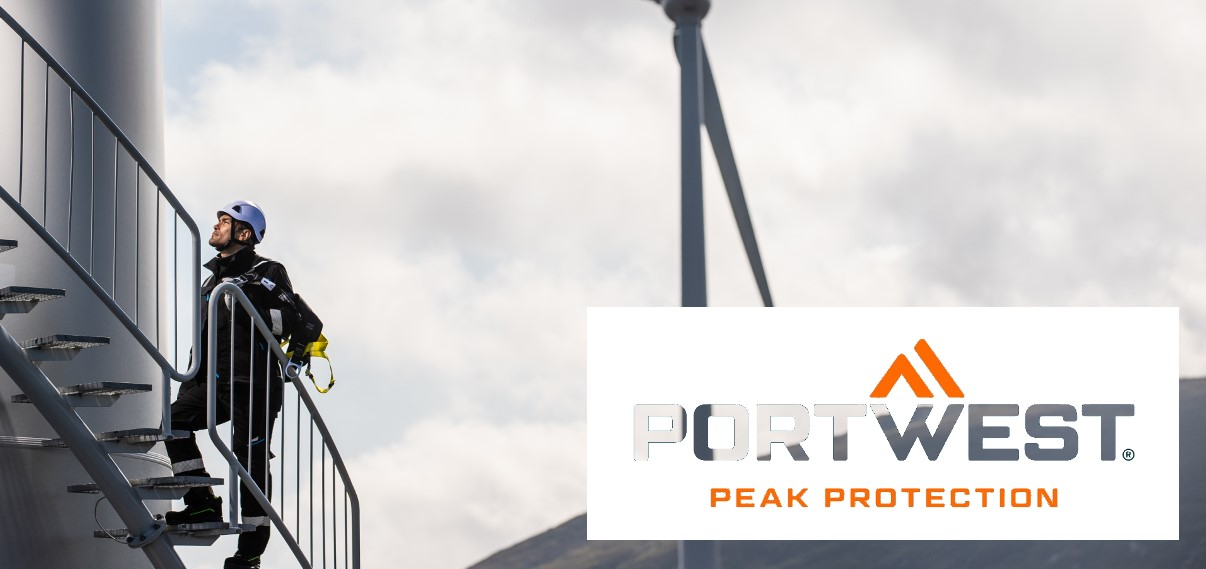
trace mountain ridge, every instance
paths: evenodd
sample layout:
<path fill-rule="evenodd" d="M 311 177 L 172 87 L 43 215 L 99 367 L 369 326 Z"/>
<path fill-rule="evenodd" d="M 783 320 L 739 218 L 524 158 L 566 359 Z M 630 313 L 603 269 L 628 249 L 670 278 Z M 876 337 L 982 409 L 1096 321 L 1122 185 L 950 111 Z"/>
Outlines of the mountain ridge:
<path fill-rule="evenodd" d="M 721 567 L 748 569 L 788 569 L 814 567 L 830 569 L 962 569 L 974 565 L 979 569 L 1054 568 L 1135 569 L 1206 568 L 1206 485 L 1200 484 L 1206 470 L 1206 378 L 1180 380 L 1179 460 L 1180 541 L 729 541 L 719 542 Z M 582 514 L 535 536 L 493 554 L 468 569 L 677 569 L 677 541 L 586 541 L 587 514 Z"/>

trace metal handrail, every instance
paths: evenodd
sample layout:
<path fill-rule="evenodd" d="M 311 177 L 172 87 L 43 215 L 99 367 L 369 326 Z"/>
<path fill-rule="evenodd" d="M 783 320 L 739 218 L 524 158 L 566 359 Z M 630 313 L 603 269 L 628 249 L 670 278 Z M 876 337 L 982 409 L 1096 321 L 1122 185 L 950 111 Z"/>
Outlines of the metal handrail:
<path fill-rule="evenodd" d="M 4 201 L 76 274 L 131 334 L 140 345 L 171 378 L 183 381 L 193 379 L 199 368 L 199 358 L 184 372 L 179 372 L 163 355 L 104 289 L 56 239 L 2 186 L 0 186 L 0 200 Z M 194 331 L 195 335 L 194 346 L 200 336 L 199 316 Z M 199 267 L 193 271 L 195 279 L 199 282 Z M 196 266 L 200 266 L 198 249 L 195 256 Z M 196 310 L 199 315 L 201 309 L 198 303 Z"/>
<path fill-rule="evenodd" d="M 222 439 L 217 429 L 217 325 L 211 325 L 208 329 L 207 403 L 208 407 L 208 429 L 211 440 L 230 465 L 232 474 L 238 477 L 251 492 L 282 535 L 302 566 L 309 569 L 311 564 L 287 525 L 249 473 L 239 462 L 237 456 Z M 330 453 L 333 466 L 338 472 L 351 507 L 351 568 L 360 568 L 360 551 L 359 500 L 340 454 L 328 429 L 300 377 L 287 378 L 310 414 L 312 428 L 318 428 L 323 450 Z M 217 309 L 227 304 L 219 298 L 229 297 L 238 303 L 250 317 L 260 338 L 267 342 L 276 361 L 283 366 L 290 360 L 277 343 L 268 325 L 236 283 L 221 283 L 211 293 L 208 312 L 209 323 L 217 323 Z M 232 480 L 230 499 L 230 519 L 234 521 L 237 511 L 237 486 Z M 233 321 L 234 302 L 230 304 Z"/>
<path fill-rule="evenodd" d="M 196 283 L 198 294 L 200 289 L 200 237 L 197 225 L 149 162 L 111 118 L 68 71 L 51 56 L 47 50 L 4 9 L 0 6 L 0 17 L 21 39 L 36 54 L 65 82 L 73 95 L 86 105 L 93 116 L 103 124 L 155 186 L 160 197 L 164 198 L 192 235 L 192 283 Z M 63 259 L 84 283 L 101 301 L 163 370 L 165 374 L 164 393 L 169 391 L 168 378 L 185 381 L 195 376 L 200 366 L 200 357 L 194 357 L 188 369 L 181 371 L 164 357 L 155 344 L 149 340 L 138 326 L 69 251 L 6 190 L 0 186 L 0 196 L 59 257 Z M 200 340 L 200 304 L 193 302 L 192 350 L 195 355 Z M 165 430 L 168 422 L 167 416 L 169 405 L 165 405 Z M 25 168 L 22 162 L 17 168 Z"/>

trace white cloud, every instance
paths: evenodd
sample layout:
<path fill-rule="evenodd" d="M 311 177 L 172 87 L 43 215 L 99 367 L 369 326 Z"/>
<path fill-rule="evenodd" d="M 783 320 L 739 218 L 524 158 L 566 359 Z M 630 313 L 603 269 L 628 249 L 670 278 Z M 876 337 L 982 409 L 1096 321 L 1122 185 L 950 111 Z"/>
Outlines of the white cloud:
<path fill-rule="evenodd" d="M 581 513 L 585 508 L 585 423 L 489 423 L 482 421 L 454 421 L 435 417 L 416 426 L 400 441 L 355 460 L 349 467 L 362 495 L 363 558 L 384 567 L 404 550 L 408 566 L 442 569 L 464 568 L 502 547 Z"/>
<path fill-rule="evenodd" d="M 436 419 L 494 442 L 501 456 L 537 456 L 553 465 L 563 454 L 542 454 L 507 436 L 536 424 L 573 425 L 582 418 L 586 305 L 673 305 L 678 296 L 677 73 L 670 41 L 671 25 L 650 2 L 354 2 L 260 0 L 245 9 L 272 23 L 248 33 L 236 55 L 221 54 L 169 89 L 168 179 L 195 213 L 240 196 L 260 201 L 271 217 L 263 252 L 286 262 L 296 284 L 327 321 L 340 385 L 322 400 L 341 446 L 367 470 L 417 456 Z M 782 305 L 1181 305 L 1184 375 L 1203 373 L 1206 295 L 1196 291 L 1206 272 L 1204 168 L 1196 155 L 1206 136 L 1199 63 L 1206 54 L 1200 7 L 1175 1 L 1111 6 L 1072 0 L 1038 5 L 1003 2 L 763 2 L 716 2 L 704 30 L 773 291 Z M 419 520 L 436 520 L 441 544 L 474 543 L 477 557 L 567 518 L 582 501 L 565 477 L 583 474 L 578 459 L 527 472 L 531 483 L 565 489 L 547 502 L 510 487 L 512 470 L 470 469 L 457 481 L 499 493 L 487 513 L 465 504 L 436 506 L 389 485 L 363 487 L 366 501 L 398 504 Z M 717 176 L 710 170 L 706 182 L 710 293 L 713 305 L 753 304 L 759 301 Z M 426 473 L 462 472 L 461 457 L 432 452 L 423 464 Z M 379 538 L 421 547 L 427 538 L 402 533 Z M 502 532 L 492 511 L 512 522 Z"/>

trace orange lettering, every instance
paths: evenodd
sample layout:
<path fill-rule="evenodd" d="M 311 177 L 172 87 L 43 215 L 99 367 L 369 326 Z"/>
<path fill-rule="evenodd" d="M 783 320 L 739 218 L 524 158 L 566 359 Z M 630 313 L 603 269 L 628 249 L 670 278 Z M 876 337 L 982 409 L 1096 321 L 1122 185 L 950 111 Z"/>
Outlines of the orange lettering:
<path fill-rule="evenodd" d="M 969 507 L 969 503 L 967 501 L 959 502 L 955 496 L 961 493 L 966 496 L 970 495 L 970 491 L 966 488 L 956 488 L 951 491 L 951 503 L 952 507 L 961 508 L 965 508 Z"/>
<path fill-rule="evenodd" d="M 730 500 L 730 491 L 726 488 L 711 488 L 711 507 L 715 508 L 719 502 L 726 502 Z"/>
<path fill-rule="evenodd" d="M 826 488 L 825 504 L 828 508 L 833 502 L 842 502 L 844 499 L 845 493 L 843 489 L 839 488 Z"/>
<path fill-rule="evenodd" d="M 782 507 L 782 505 L 775 489 L 770 487 L 764 494 L 760 507 L 765 507 L 769 504 L 772 504 L 777 507 Z"/>
<path fill-rule="evenodd" d="M 754 505 L 752 495 L 755 489 L 751 488 L 739 488 L 735 490 L 737 494 L 736 507 L 747 507 L 752 508 Z"/>
<path fill-rule="evenodd" d="M 798 502 L 801 507 L 807 507 L 807 505 L 802 499 L 804 494 L 807 490 L 807 488 L 803 488 L 797 493 L 793 493 L 789 487 L 788 492 L 788 505 L 790 508 L 793 504 L 793 502 Z"/>
<path fill-rule="evenodd" d="M 852 488 L 850 493 L 851 507 L 853 507 L 857 504 L 861 503 L 865 507 L 870 507 L 868 500 L 871 492 L 866 488 Z"/>

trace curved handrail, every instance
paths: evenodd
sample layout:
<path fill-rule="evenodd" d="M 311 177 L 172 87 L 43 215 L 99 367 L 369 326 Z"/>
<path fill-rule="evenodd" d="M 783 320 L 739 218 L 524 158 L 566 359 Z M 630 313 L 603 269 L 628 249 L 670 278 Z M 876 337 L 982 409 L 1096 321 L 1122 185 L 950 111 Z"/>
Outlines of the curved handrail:
<path fill-rule="evenodd" d="M 0 186 L 0 200 L 4 201 L 61 258 L 131 334 L 134 338 L 155 361 L 170 377 L 183 381 L 190 379 L 199 371 L 199 358 L 195 358 L 188 370 L 182 374 L 162 354 L 105 290 L 53 236 L 2 186 Z M 199 341 L 200 331 L 200 322 L 198 317 L 194 332 L 194 346 Z M 199 283 L 199 268 L 194 268 L 194 277 Z M 195 311 L 200 312 L 199 303 Z M 199 267 L 199 258 L 195 264 Z"/>
<path fill-rule="evenodd" d="M 68 86 L 74 95 L 79 98 L 102 123 L 154 184 L 158 192 L 173 208 L 192 235 L 193 281 L 200 291 L 200 237 L 197 225 L 149 162 L 111 118 L 68 71 L 51 56 L 47 50 L 4 9 L 0 6 L 0 17 Z M 98 297 L 164 371 L 167 376 L 182 381 L 190 379 L 196 375 L 200 365 L 200 357 L 194 357 L 189 367 L 183 373 L 167 360 L 117 303 L 54 237 L 6 190 L 0 186 L 0 196 L 68 265 Z M 200 342 L 200 321 L 201 309 L 199 303 L 194 303 L 192 349 L 195 354 Z"/>
<path fill-rule="evenodd" d="M 217 350 L 212 347 L 217 345 L 217 325 L 208 327 L 208 360 L 207 383 L 208 429 L 211 440 L 256 499 L 285 539 L 299 561 L 305 568 L 310 566 L 305 555 L 266 495 L 261 491 L 249 472 L 240 464 L 237 457 L 221 438 L 217 430 Z M 340 454 L 328 429 L 300 377 L 288 378 L 305 405 L 321 435 L 323 444 L 331 454 L 333 464 L 340 474 L 351 504 L 352 540 L 352 568 L 359 568 L 359 500 Z M 225 306 L 226 302 L 217 300 L 223 296 L 229 296 L 239 303 L 250 316 L 258 333 L 267 341 L 272 353 L 280 364 L 286 364 L 289 360 L 273 336 L 270 328 L 239 286 L 233 283 L 222 283 L 212 291 L 208 311 L 209 322 L 217 322 L 217 311 L 219 306 Z M 233 497 L 231 503 L 231 519 L 235 518 Z"/>

